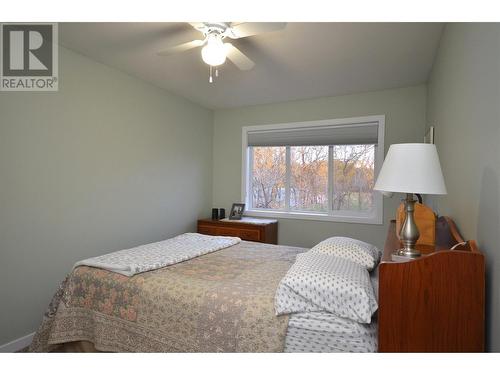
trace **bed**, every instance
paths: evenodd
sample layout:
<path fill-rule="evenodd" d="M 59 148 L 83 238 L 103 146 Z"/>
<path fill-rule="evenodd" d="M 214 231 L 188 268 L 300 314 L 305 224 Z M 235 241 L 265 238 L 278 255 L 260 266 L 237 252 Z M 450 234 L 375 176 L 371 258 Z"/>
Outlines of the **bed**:
<path fill-rule="evenodd" d="M 74 268 L 61 284 L 48 309 L 30 347 L 32 352 L 65 351 L 147 352 L 297 352 L 376 351 L 377 325 L 375 318 L 368 324 L 362 324 L 324 312 L 314 311 L 276 316 L 275 297 L 278 286 L 299 256 L 309 249 L 242 241 L 232 246 L 158 269 L 139 273 L 131 277 L 99 268 L 83 265 Z M 372 272 L 372 281 L 376 284 L 376 278 Z"/>
<path fill-rule="evenodd" d="M 333 236 L 310 249 L 242 241 L 219 236 L 219 241 L 236 241 L 224 247 L 213 246 L 207 249 L 206 242 L 217 241 L 216 236 L 193 234 L 187 237 L 201 236 L 201 248 L 196 241 L 187 246 L 184 234 L 168 241 L 178 239 L 169 253 L 177 256 L 141 263 L 143 259 L 148 260 L 148 249 L 155 252 L 158 246 L 151 244 L 125 251 L 125 259 L 137 258 L 132 268 L 114 264 L 114 253 L 106 255 L 105 266 L 115 271 L 100 268 L 91 259 L 78 264 L 61 284 L 48 309 L 29 349 L 34 352 L 65 351 L 152 352 L 372 352 L 479 352 L 484 350 L 485 260 L 474 240 L 464 241 L 451 218 L 441 217 L 436 221 L 436 246 L 419 246 L 424 256 L 401 263 L 393 261 L 391 255 L 400 245 L 395 232 L 395 223 L 391 222 L 383 255 L 369 243 L 357 248 L 357 240 Z M 157 269 L 148 269 L 152 263 Z"/>

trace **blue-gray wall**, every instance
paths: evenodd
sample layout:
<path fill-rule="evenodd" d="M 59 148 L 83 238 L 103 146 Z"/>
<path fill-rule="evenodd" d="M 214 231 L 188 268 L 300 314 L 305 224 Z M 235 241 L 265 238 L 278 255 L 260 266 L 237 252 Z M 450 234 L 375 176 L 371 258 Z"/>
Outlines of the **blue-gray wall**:
<path fill-rule="evenodd" d="M 462 23 L 447 25 L 444 32 L 428 86 L 428 108 L 427 121 L 429 125 L 434 125 L 436 130 L 436 142 L 446 182 L 448 192 L 446 196 L 432 198 L 441 212 L 452 216 L 466 239 L 476 239 L 486 256 L 487 288 L 486 300 L 487 340 L 487 350 L 500 352 L 500 259 L 500 49 L 500 24 L 485 24 Z"/>
<path fill-rule="evenodd" d="M 208 214 L 211 203 L 212 133 L 212 112 L 125 74 L 60 47 L 60 92 L 0 92 L 0 345 L 32 332 L 36 329 L 52 295 L 74 262 L 83 258 L 159 240 L 194 229 L 197 218 Z"/>

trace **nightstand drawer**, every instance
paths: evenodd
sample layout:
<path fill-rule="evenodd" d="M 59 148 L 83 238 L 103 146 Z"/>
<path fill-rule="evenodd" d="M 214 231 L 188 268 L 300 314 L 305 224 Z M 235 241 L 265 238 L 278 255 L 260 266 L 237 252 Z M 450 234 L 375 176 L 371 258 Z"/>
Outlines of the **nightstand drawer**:
<path fill-rule="evenodd" d="M 220 236 L 225 236 L 240 237 L 240 229 L 236 228 L 224 227 L 217 227 L 216 230 L 216 234 Z"/>
<path fill-rule="evenodd" d="M 250 241 L 277 244 L 277 226 L 278 224 L 276 220 L 265 220 L 258 221 L 255 219 L 243 219 L 239 221 L 209 220 L 198 220 L 198 233 L 217 236 L 227 236 L 238 237 L 243 240 Z"/>
<path fill-rule="evenodd" d="M 242 230 L 239 230 L 240 235 L 237 237 L 239 237 L 243 240 L 254 241 L 260 241 L 260 231 L 258 230 L 240 229 Z"/>
<path fill-rule="evenodd" d="M 205 226 L 199 225 L 198 228 L 198 233 L 208 235 L 214 235 L 212 236 L 218 235 L 217 230 L 219 228 L 210 226 Z"/>
<path fill-rule="evenodd" d="M 261 237 L 260 234 L 260 230 L 256 229 L 245 229 L 225 227 L 218 227 L 202 226 L 198 226 L 198 232 L 202 234 L 224 236 L 238 237 L 243 240 L 254 241 L 260 241 Z"/>

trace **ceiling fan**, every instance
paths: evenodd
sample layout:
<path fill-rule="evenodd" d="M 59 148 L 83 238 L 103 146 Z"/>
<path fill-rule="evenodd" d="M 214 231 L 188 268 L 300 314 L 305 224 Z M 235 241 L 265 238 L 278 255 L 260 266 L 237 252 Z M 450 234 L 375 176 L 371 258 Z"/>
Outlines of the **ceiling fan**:
<path fill-rule="evenodd" d="M 199 22 L 197 23 L 189 23 L 193 28 L 203 34 L 203 38 L 180 44 L 171 46 L 157 53 L 160 56 L 165 56 L 190 50 L 199 47 L 203 47 L 201 51 L 202 60 L 209 66 L 209 82 L 213 83 L 213 71 L 215 71 L 215 76 L 218 77 L 218 67 L 225 62 L 227 58 L 241 70 L 251 70 L 256 64 L 230 42 L 224 42 L 225 38 L 234 39 L 240 39 L 268 32 L 280 30 L 286 27 L 286 23 L 250 23 L 246 22 L 242 23 L 216 22 Z"/>

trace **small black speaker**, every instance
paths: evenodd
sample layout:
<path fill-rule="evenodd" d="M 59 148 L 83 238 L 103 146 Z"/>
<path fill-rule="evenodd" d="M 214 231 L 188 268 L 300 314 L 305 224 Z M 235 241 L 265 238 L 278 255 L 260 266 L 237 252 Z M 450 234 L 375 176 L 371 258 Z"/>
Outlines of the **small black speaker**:
<path fill-rule="evenodd" d="M 220 208 L 219 211 L 219 219 L 224 219 L 225 217 L 225 210 L 224 208 Z"/>
<path fill-rule="evenodd" d="M 212 211 L 212 220 L 218 220 L 219 218 L 219 209 L 217 208 L 213 208 Z"/>

